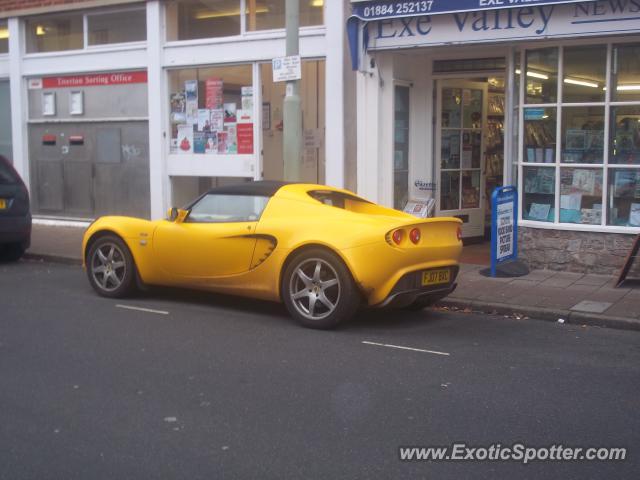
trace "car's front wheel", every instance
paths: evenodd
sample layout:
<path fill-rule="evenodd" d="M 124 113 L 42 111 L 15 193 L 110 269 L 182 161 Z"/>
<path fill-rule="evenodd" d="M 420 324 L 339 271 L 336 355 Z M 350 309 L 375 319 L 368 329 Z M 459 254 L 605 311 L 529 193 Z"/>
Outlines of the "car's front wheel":
<path fill-rule="evenodd" d="M 300 323 L 308 328 L 326 329 L 335 327 L 341 322 L 350 318 L 356 313 L 361 300 L 360 295 L 349 271 L 342 261 L 333 253 L 319 248 L 304 251 L 294 257 L 288 264 L 282 278 L 282 294 L 283 300 L 290 314 Z"/>
<path fill-rule="evenodd" d="M 89 250 L 86 261 L 88 278 L 91 285 L 98 294 L 106 297 L 117 298 L 125 296 L 131 293 L 135 287 L 135 266 L 133 258 L 126 244 L 118 237 L 111 235 L 107 235 L 96 240 Z"/>

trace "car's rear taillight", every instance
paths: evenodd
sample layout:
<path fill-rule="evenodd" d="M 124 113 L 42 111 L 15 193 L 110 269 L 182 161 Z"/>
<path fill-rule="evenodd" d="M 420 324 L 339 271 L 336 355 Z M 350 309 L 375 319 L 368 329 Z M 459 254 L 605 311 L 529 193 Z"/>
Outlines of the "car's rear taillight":
<path fill-rule="evenodd" d="M 457 229 L 457 237 L 458 241 L 461 241 L 462 239 L 462 229 L 463 228 L 459 227 Z"/>
<path fill-rule="evenodd" d="M 392 239 L 395 244 L 398 245 L 401 243 L 404 236 L 404 234 L 403 230 L 395 230 L 392 234 Z"/>
<path fill-rule="evenodd" d="M 421 238 L 421 233 L 419 229 L 418 228 L 414 228 L 409 232 L 409 237 L 412 243 L 414 244 L 418 244 Z"/>

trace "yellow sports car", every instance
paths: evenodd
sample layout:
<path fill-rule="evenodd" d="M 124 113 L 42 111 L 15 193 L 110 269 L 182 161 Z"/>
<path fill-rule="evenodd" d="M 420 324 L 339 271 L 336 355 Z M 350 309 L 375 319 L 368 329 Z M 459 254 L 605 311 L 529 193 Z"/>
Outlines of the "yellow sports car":
<path fill-rule="evenodd" d="M 330 328 L 353 315 L 360 305 L 423 308 L 453 291 L 462 247 L 460 220 L 455 218 L 436 218 L 422 219 L 372 203 L 348 191 L 320 185 L 259 181 L 212 189 L 182 209 L 171 208 L 167 219 L 155 221 L 125 217 L 109 216 L 99 218 L 86 230 L 83 241 L 83 257 L 90 284 L 101 295 L 108 297 L 124 297 L 138 286 L 151 285 L 186 287 L 283 302 L 292 316 L 305 326 L 315 328 Z"/>

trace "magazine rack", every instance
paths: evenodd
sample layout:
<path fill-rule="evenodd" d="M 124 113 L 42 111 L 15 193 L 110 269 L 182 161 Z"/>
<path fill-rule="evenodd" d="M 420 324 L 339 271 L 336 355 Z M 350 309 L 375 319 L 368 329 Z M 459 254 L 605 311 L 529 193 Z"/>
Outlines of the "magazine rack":
<path fill-rule="evenodd" d="M 640 249 L 640 233 L 636 238 L 621 270 L 616 283 L 616 288 L 621 286 L 626 279 L 629 272 L 635 260 L 638 256 L 638 253 Z"/>

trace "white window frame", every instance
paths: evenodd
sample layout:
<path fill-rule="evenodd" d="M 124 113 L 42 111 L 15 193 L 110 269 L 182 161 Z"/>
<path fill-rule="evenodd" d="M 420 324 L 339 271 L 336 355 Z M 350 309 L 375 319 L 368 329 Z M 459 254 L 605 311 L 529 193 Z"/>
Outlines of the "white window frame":
<path fill-rule="evenodd" d="M 628 169 L 640 170 L 640 165 L 616 164 L 609 164 L 610 130 L 610 117 L 611 107 L 626 106 L 637 106 L 640 110 L 640 101 L 611 101 L 612 67 L 612 50 L 614 44 L 640 43 L 640 37 L 621 37 L 602 39 L 598 38 L 560 42 L 527 43 L 519 48 L 521 76 L 519 98 L 518 141 L 519 145 L 518 154 L 519 223 L 523 226 L 547 229 L 618 233 L 640 233 L 640 227 L 607 225 L 609 213 L 608 195 L 609 183 L 609 170 Z M 585 46 L 605 44 L 607 51 L 605 81 L 606 89 L 604 101 L 579 103 L 562 101 L 564 72 L 564 47 Z M 603 159 L 602 164 L 565 163 L 561 162 L 562 144 L 562 111 L 563 107 L 604 107 L 604 125 L 605 133 Z M 560 173 L 562 168 L 572 168 L 599 169 L 602 173 L 602 216 L 600 225 L 581 224 L 560 222 L 560 195 L 561 177 Z M 550 47 L 558 48 L 557 98 L 555 103 L 533 104 L 525 103 L 526 85 L 525 70 L 526 72 L 525 55 L 527 50 L 534 50 Z M 556 145 L 555 160 L 554 164 L 524 161 L 524 108 L 556 108 Z M 525 193 L 523 187 L 524 167 L 543 167 L 555 169 L 554 222 L 537 221 L 523 218 L 523 201 Z"/>

